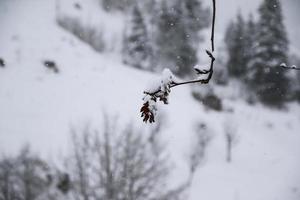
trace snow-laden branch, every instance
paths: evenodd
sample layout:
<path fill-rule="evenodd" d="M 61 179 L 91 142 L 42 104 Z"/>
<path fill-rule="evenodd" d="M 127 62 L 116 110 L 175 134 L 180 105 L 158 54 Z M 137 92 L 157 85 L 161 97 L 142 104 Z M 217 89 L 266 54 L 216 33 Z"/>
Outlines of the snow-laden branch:
<path fill-rule="evenodd" d="M 300 70 L 300 67 L 295 66 L 297 65 L 287 66 L 286 63 L 282 63 L 281 65 L 280 63 L 280 67 L 287 69 Z"/>
<path fill-rule="evenodd" d="M 215 27 L 216 9 L 216 1 L 212 0 L 213 8 L 212 26 L 211 31 L 211 51 L 205 50 L 210 59 L 210 66 L 209 70 L 203 70 L 198 67 L 194 67 L 194 69 L 199 76 L 197 78 L 192 80 L 184 81 L 178 81 L 177 79 L 169 69 L 164 69 L 161 79 L 158 84 L 156 83 L 153 87 L 147 88 L 144 92 L 145 96 L 143 99 L 144 103 L 140 111 L 144 122 L 151 122 L 149 123 L 155 122 L 155 116 L 157 109 L 156 104 L 158 100 L 163 102 L 164 104 L 168 104 L 168 98 L 171 88 L 181 85 L 196 83 L 204 84 L 208 84 L 211 78 L 213 73 L 213 69 L 215 58 L 213 55 L 214 49 L 214 31 Z M 206 78 L 199 77 L 204 74 L 209 74 Z"/>

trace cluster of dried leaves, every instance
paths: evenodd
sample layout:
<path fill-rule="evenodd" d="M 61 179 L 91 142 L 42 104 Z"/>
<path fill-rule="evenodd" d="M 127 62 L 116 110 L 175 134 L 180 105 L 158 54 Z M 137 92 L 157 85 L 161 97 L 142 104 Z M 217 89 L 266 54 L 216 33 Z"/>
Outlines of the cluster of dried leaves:
<path fill-rule="evenodd" d="M 159 101 L 163 102 L 164 104 L 168 104 L 168 99 L 171 89 L 170 91 L 171 83 L 173 82 L 169 82 L 169 83 L 160 85 L 160 89 L 159 92 L 155 93 L 149 93 L 145 92 L 146 96 L 144 98 L 144 103 L 141 109 L 140 110 L 142 119 L 143 117 L 143 122 L 147 122 L 149 121 L 151 123 L 155 122 L 155 117 L 157 109 L 156 103 Z"/>
<path fill-rule="evenodd" d="M 150 124 L 151 123 L 155 122 L 155 114 L 153 112 L 149 107 L 149 102 L 147 102 L 149 101 L 145 102 L 140 110 L 141 114 L 142 119 L 143 117 L 143 122 L 147 122 L 149 119 Z"/>

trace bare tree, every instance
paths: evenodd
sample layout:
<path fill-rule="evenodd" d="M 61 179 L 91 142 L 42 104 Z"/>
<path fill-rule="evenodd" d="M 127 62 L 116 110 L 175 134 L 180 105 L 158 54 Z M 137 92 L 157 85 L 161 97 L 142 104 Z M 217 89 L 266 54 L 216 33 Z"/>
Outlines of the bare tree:
<path fill-rule="evenodd" d="M 196 130 L 196 135 L 195 142 L 191 149 L 191 153 L 189 158 L 190 166 L 190 170 L 192 173 L 196 173 L 195 172 L 199 166 L 200 166 L 204 163 L 206 155 L 206 151 L 207 147 L 211 141 L 212 139 L 212 134 L 208 129 L 207 125 L 205 123 L 201 123 L 197 125 Z"/>
<path fill-rule="evenodd" d="M 91 180 L 92 178 L 92 164 L 93 148 L 91 131 L 88 125 L 81 130 L 80 135 L 78 134 L 75 129 L 71 129 L 72 142 L 71 145 L 71 155 L 66 160 L 66 164 L 70 174 L 72 175 L 73 188 L 72 193 L 75 200 L 88 200 L 93 199 L 94 191 L 94 187 Z"/>
<path fill-rule="evenodd" d="M 232 149 L 237 143 L 238 142 L 237 129 L 233 123 L 228 121 L 224 124 L 225 137 L 226 145 L 226 160 L 229 164 L 232 160 Z"/>
<path fill-rule="evenodd" d="M 25 146 L 21 151 L 19 155 L 15 157 L 5 157 L 0 160 L 0 200 L 33 200 L 35 199 L 44 192 L 48 184 L 47 174 L 48 172 L 48 167 L 46 163 L 37 156 L 31 153 L 29 146 Z"/>
<path fill-rule="evenodd" d="M 32 153 L 28 146 L 22 149 L 19 155 L 15 157 L 4 157 L 0 159 L 0 200 L 53 200 L 57 199 L 88 200 L 104 199 L 111 200 L 179 200 L 184 199 L 185 191 L 190 187 L 192 178 L 195 171 L 195 167 L 189 167 L 191 173 L 186 179 L 173 188 L 169 188 L 168 183 L 171 171 L 169 163 L 168 154 L 165 147 L 161 144 L 160 132 L 162 128 L 159 122 L 149 131 L 145 131 L 136 128 L 132 125 L 128 125 L 125 129 L 121 130 L 115 121 L 109 120 L 105 120 L 103 130 L 99 131 L 90 129 L 90 126 L 86 126 L 81 130 L 72 129 L 72 152 L 66 160 L 66 165 L 67 173 L 64 173 L 57 168 L 49 165 L 39 157 Z"/>
<path fill-rule="evenodd" d="M 2 158 L 0 162 L 0 199 L 3 200 L 10 200 L 17 199 L 17 188 L 15 182 L 15 176 L 14 161 L 6 156 Z"/>
<path fill-rule="evenodd" d="M 130 124 L 124 130 L 119 130 L 119 128 L 114 120 L 105 120 L 103 130 L 99 131 L 93 131 L 88 126 L 81 131 L 72 133 L 72 144 L 73 142 L 72 154 L 68 160 L 69 170 L 73 184 L 73 192 L 75 199 L 93 200 L 96 199 L 119 200 L 165 200 L 182 199 L 185 191 L 190 186 L 191 178 L 188 176 L 187 181 L 178 184 L 176 188 L 169 189 L 167 183 L 170 173 L 169 162 L 167 152 L 160 141 L 160 134 L 142 130 L 135 128 Z M 159 131 L 162 127 L 155 127 L 153 131 Z"/>

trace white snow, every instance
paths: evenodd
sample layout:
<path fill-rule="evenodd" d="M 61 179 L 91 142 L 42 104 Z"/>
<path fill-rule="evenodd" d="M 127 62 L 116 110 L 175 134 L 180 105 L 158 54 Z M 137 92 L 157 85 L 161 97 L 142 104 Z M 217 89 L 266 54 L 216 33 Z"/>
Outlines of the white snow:
<path fill-rule="evenodd" d="M 282 67 L 286 68 L 287 67 L 286 63 L 282 63 L 281 62 L 280 67 Z"/>
<path fill-rule="evenodd" d="M 61 17 L 66 16 L 78 20 L 78 22 L 86 27 L 93 27 L 97 32 L 101 34 L 105 43 L 105 50 L 108 51 L 121 52 L 122 48 L 122 34 L 124 30 L 125 19 L 124 16 L 117 12 L 111 13 L 105 12 L 100 5 L 101 4 L 99 0 L 61 0 L 57 1 L 56 10 L 57 17 Z M 78 4 L 82 7 L 79 10 L 75 8 L 74 4 Z"/>
<path fill-rule="evenodd" d="M 101 127 L 102 114 L 104 110 L 113 115 L 119 115 L 119 120 L 123 125 L 131 121 L 141 127 L 149 127 L 140 119 L 139 109 L 142 104 L 143 90 L 147 81 L 155 78 L 160 79 L 157 75 L 127 67 L 121 63 L 120 55 L 113 53 L 98 54 L 89 47 L 67 32 L 57 26 L 55 22 L 55 6 L 53 0 L 2 0 L 0 8 L 0 22 L 1 26 L 0 43 L 0 56 L 5 59 L 6 67 L 0 69 L 0 152 L 15 154 L 25 142 L 29 142 L 35 151 L 39 152 L 45 158 L 60 156 L 68 152 L 70 126 L 80 126 L 85 123 L 89 122 L 96 127 Z M 242 100 L 229 98 L 230 88 L 216 90 L 224 99 L 224 106 L 235 111 L 230 114 L 223 112 L 208 111 L 198 102 L 194 100 L 188 86 L 180 86 L 172 89 L 170 96 L 170 105 L 159 105 L 158 112 L 166 113 L 166 121 L 162 122 L 165 127 L 163 135 L 174 164 L 174 172 L 169 186 L 176 185 L 187 173 L 187 154 L 194 139 L 194 124 L 204 122 L 213 132 L 214 136 L 210 145 L 207 150 L 207 162 L 198 170 L 189 194 L 189 199 L 194 200 L 202 199 L 217 200 L 270 200 L 283 199 L 296 200 L 300 199 L 300 161 L 299 157 L 300 149 L 300 106 L 295 103 L 289 104 L 286 110 L 279 111 L 269 109 L 259 105 L 252 106 L 248 105 Z M 233 150 L 232 163 L 225 163 L 224 121 L 231 121 L 235 124 L 239 140 Z M 46 59 L 51 59 L 55 61 L 61 72 L 56 75 L 46 69 L 41 62 Z"/>
<path fill-rule="evenodd" d="M 149 93 L 153 93 L 160 90 L 163 92 L 165 92 L 166 87 L 168 90 L 170 85 L 172 82 L 180 82 L 179 78 L 178 78 L 172 73 L 170 69 L 166 68 L 162 71 L 160 77 L 155 77 L 151 80 L 148 81 L 146 85 L 147 85 L 144 91 Z"/>

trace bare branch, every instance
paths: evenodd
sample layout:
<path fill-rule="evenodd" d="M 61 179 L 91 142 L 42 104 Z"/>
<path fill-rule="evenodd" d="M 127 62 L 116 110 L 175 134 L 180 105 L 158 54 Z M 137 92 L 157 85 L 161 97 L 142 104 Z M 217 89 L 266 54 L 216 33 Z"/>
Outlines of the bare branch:
<path fill-rule="evenodd" d="M 284 63 L 283 63 L 279 66 L 285 69 L 291 69 L 296 70 L 300 70 L 300 67 L 295 66 L 297 65 L 288 66 Z"/>
<path fill-rule="evenodd" d="M 211 0 L 213 1 L 213 14 L 212 23 L 211 38 L 211 43 L 212 51 L 214 51 L 214 34 L 215 24 L 216 10 L 216 4 L 215 0 Z"/>
<path fill-rule="evenodd" d="M 142 117 L 144 122 L 148 122 L 149 121 L 150 123 L 155 122 L 154 118 L 156 109 L 156 107 L 152 105 L 152 107 L 148 101 L 157 102 L 157 98 L 165 104 L 167 104 L 167 98 L 170 92 L 170 89 L 177 86 L 182 85 L 197 83 L 204 84 L 208 84 L 212 76 L 215 58 L 213 55 L 214 49 L 214 33 L 215 29 L 216 7 L 216 1 L 212 0 L 213 6 L 213 16 L 212 20 L 211 39 L 211 51 L 207 50 L 206 51 L 206 52 L 210 59 L 210 66 L 209 70 L 203 70 L 195 69 L 198 75 L 199 74 L 208 74 L 208 76 L 207 77 L 203 79 L 199 77 L 195 79 L 181 82 L 177 82 L 173 80 L 167 84 L 167 90 L 166 88 L 158 87 L 156 91 L 152 92 L 146 91 L 143 93 L 151 97 L 147 99 L 147 100 L 143 105 L 140 111 L 142 113 L 141 116 Z"/>

